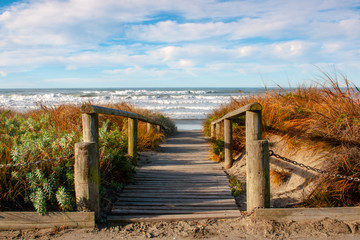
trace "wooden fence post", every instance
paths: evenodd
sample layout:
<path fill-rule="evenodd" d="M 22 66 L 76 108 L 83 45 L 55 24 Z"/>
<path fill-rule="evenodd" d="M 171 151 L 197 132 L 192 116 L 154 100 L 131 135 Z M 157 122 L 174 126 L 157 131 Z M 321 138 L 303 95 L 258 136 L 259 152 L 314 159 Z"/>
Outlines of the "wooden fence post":
<path fill-rule="evenodd" d="M 262 116 L 261 111 L 246 111 L 246 143 L 252 140 L 261 140 L 262 138 Z"/>
<path fill-rule="evenodd" d="M 211 128 L 210 137 L 213 138 L 215 137 L 216 133 L 215 128 L 215 124 L 211 124 Z"/>
<path fill-rule="evenodd" d="M 225 169 L 227 169 L 231 168 L 233 163 L 232 154 L 232 147 L 233 143 L 232 136 L 232 120 L 230 119 L 225 119 L 224 122 L 224 137 L 225 155 Z"/>
<path fill-rule="evenodd" d="M 152 128 L 152 124 L 150 123 L 146 123 L 147 127 L 147 133 L 151 132 Z"/>
<path fill-rule="evenodd" d="M 216 123 L 216 139 L 219 139 L 221 136 L 221 122 L 217 122 L 219 123 Z"/>
<path fill-rule="evenodd" d="M 128 154 L 132 159 L 132 163 L 135 165 L 137 165 L 137 119 L 132 118 L 128 118 Z"/>
<path fill-rule="evenodd" d="M 92 114 L 82 114 L 83 135 L 83 142 L 95 142 L 97 145 L 98 147 L 99 137 L 99 125 L 98 114 L 96 113 Z"/>
<path fill-rule="evenodd" d="M 264 140 L 253 140 L 246 144 L 249 149 L 247 152 L 246 174 L 247 202 L 247 211 L 249 212 L 256 208 L 270 208 L 270 188 L 269 165 L 269 146 L 268 141 Z"/>
<path fill-rule="evenodd" d="M 262 139 L 262 117 L 261 110 L 257 111 L 246 111 L 246 142 L 247 162 L 246 166 L 247 184 L 247 211 L 251 211 L 255 208 L 260 207 L 270 207 L 270 196 L 269 173 L 269 149 L 267 141 L 258 141 Z"/>
<path fill-rule="evenodd" d="M 94 142 L 84 142 L 80 143 L 75 143 L 75 153 L 74 176 L 75 189 L 76 201 L 77 209 L 81 211 L 94 211 L 97 218 L 100 216 L 99 197 L 100 175 L 99 171 L 98 150 L 98 145 Z"/>

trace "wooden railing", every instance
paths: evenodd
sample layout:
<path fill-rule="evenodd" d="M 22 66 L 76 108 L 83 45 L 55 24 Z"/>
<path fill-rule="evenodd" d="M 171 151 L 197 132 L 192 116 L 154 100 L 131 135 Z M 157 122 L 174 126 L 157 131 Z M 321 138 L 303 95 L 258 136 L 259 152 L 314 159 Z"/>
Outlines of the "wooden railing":
<path fill-rule="evenodd" d="M 86 104 L 86 105 L 81 106 L 80 110 L 82 114 L 83 136 L 83 143 L 75 143 L 75 163 L 74 170 L 75 186 L 76 202 L 78 210 L 89 210 L 94 211 L 96 216 L 99 217 L 99 188 L 100 184 L 99 161 L 99 155 L 98 151 L 99 141 L 99 123 L 98 114 L 103 114 L 120 116 L 128 118 L 128 154 L 132 159 L 134 165 L 137 165 L 137 128 L 138 120 L 148 123 L 147 128 L 149 132 L 154 124 L 156 127 L 156 131 L 167 130 L 167 127 L 162 123 L 156 120 L 134 113 L 125 111 Z"/>
<path fill-rule="evenodd" d="M 269 146 L 268 141 L 262 139 L 262 106 L 258 103 L 251 103 L 227 114 L 221 118 L 212 122 L 211 125 L 211 137 L 216 139 L 220 138 L 221 128 L 222 121 L 224 122 L 223 127 L 224 133 L 225 169 L 231 168 L 233 163 L 232 152 L 233 139 L 232 138 L 232 120 L 241 116 L 245 115 L 246 135 L 246 174 L 247 178 L 246 182 L 247 194 L 247 211 L 251 211 L 256 208 L 266 208 L 270 207 L 270 191 L 269 168 Z"/>

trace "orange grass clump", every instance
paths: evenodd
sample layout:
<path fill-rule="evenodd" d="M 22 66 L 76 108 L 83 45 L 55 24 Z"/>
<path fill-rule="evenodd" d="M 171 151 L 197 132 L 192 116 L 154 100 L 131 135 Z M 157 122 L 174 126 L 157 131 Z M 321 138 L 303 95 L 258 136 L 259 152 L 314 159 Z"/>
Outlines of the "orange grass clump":
<path fill-rule="evenodd" d="M 282 89 L 267 91 L 262 95 L 245 96 L 238 100 L 232 99 L 230 104 L 215 110 L 204 124 L 204 132 L 209 135 L 211 121 L 221 117 L 227 113 L 253 102 L 259 102 L 263 107 L 263 124 L 265 137 L 273 134 L 280 135 L 287 139 L 289 148 L 295 148 L 302 146 L 310 148 L 326 150 L 330 152 L 326 165 L 330 166 L 328 170 L 334 173 L 360 178 L 360 90 L 349 81 L 344 75 L 340 75 L 341 81 L 338 74 L 332 74 L 323 73 L 322 82 L 308 87 L 304 86 L 288 90 Z M 352 206 L 360 204 L 360 186 L 359 182 L 352 181 L 320 175 L 317 186 L 306 202 L 309 206 Z M 241 134 L 234 134 L 234 155 L 241 151 L 245 143 L 244 134 L 244 128 Z"/>
<path fill-rule="evenodd" d="M 271 170 L 270 172 L 270 176 L 273 183 L 277 186 L 279 186 L 286 182 L 288 178 L 289 178 L 291 174 L 283 169 L 279 170 Z"/>

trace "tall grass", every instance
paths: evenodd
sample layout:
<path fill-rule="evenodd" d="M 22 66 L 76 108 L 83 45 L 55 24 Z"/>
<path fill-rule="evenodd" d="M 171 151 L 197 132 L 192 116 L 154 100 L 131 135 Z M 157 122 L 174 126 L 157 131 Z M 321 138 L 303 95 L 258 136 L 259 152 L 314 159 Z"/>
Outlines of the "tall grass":
<path fill-rule="evenodd" d="M 307 147 L 309 149 L 322 149 L 330 152 L 324 163 L 330 172 L 360 178 L 360 90 L 355 86 L 343 75 L 323 73 L 322 82 L 315 83 L 311 86 L 303 86 L 289 90 L 283 89 L 268 91 L 261 95 L 253 96 L 245 96 L 238 100 L 233 99 L 230 104 L 215 110 L 204 124 L 204 130 L 208 135 L 211 120 L 221 118 L 225 114 L 249 103 L 258 102 L 263 106 L 263 122 L 265 137 L 275 134 L 280 135 L 287 140 L 289 148 Z M 313 191 L 304 204 L 308 206 L 347 206 L 360 205 L 360 186 L 358 182 L 321 175 L 317 181 L 317 186 Z M 240 127 L 240 124 L 234 123 L 235 131 L 241 132 L 234 135 L 234 155 L 243 149 L 245 143 L 244 134 L 244 128 Z"/>
<path fill-rule="evenodd" d="M 14 163 L 26 163 L 36 160 L 67 156 L 72 153 L 76 142 L 82 141 L 81 115 L 78 106 L 63 105 L 58 107 L 51 107 L 42 106 L 37 110 L 21 113 L 5 110 L 0 110 L 0 148 L 1 164 Z M 74 210 L 74 188 L 73 171 L 74 159 L 69 159 L 43 164 L 21 167 L 4 168 L 0 169 L 0 210 L 28 210 L 33 208 L 42 214 L 50 210 Z M 134 172 L 134 167 L 127 155 L 127 118 L 100 115 L 99 124 L 100 154 L 101 190 L 104 195 L 108 189 L 114 188 L 118 190 L 129 180 Z M 165 134 L 152 131 L 146 132 L 146 124 L 139 122 L 138 150 L 142 151 L 153 149 L 163 140 Z M 170 129 L 174 129 L 174 125 L 171 121 L 160 114 L 144 110 L 122 103 L 115 105 L 106 105 L 109 107 L 134 112 L 163 121 Z"/>

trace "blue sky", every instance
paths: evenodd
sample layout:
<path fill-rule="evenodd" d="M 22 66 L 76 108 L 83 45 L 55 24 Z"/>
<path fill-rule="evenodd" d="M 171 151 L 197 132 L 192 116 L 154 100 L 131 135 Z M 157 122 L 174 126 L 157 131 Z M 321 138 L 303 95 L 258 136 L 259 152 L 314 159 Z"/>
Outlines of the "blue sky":
<path fill-rule="evenodd" d="M 351 0 L 273 0 L 269 1 L 203 0 L 71 0 L 32 0 L 20 1 L 0 0 L 0 88 L 108 87 L 258 87 L 279 85 L 285 87 L 313 81 L 319 73 L 318 67 L 326 71 L 334 68 L 346 74 L 356 85 L 360 86 L 360 1 Z"/>

